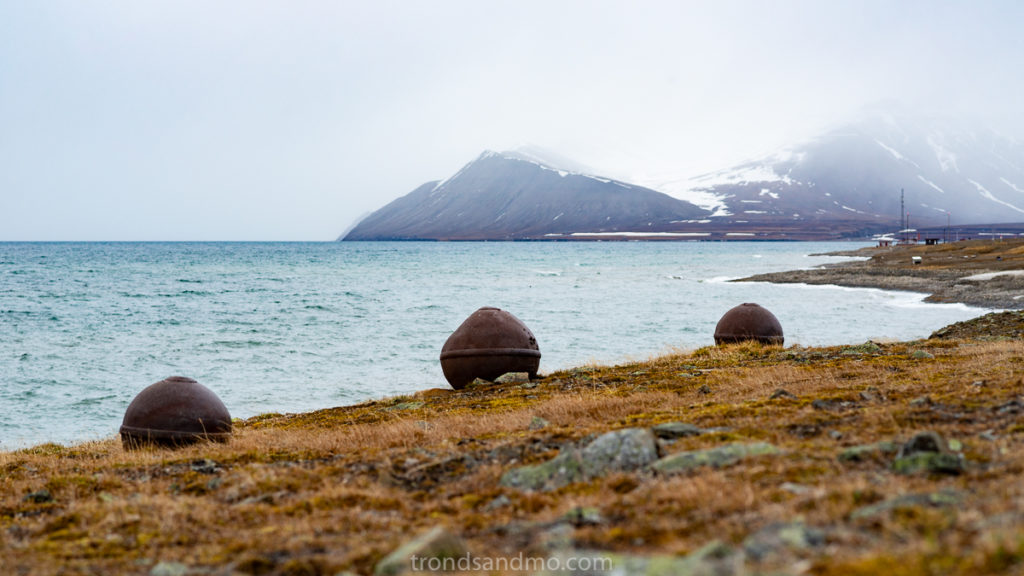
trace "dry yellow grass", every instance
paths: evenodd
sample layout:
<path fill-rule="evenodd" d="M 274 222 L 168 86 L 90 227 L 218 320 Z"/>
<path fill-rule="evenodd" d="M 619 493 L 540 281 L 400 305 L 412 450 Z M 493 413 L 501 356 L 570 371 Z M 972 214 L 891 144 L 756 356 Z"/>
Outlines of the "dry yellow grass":
<path fill-rule="evenodd" d="M 575 506 L 601 510 L 602 523 L 571 527 L 576 546 L 635 554 L 686 554 L 717 538 L 736 545 L 767 524 L 798 519 L 826 531 L 828 542 L 822 549 L 792 552 L 775 568 L 819 574 L 977 574 L 1021 571 L 1024 552 L 1024 408 L 1018 409 L 1024 373 L 1024 342 L 964 340 L 892 343 L 864 352 L 842 348 L 780 348 L 749 344 L 675 354 L 616 367 L 590 366 L 549 375 L 534 387 L 481 387 L 458 392 L 433 390 L 410 396 L 298 415 L 264 415 L 239 424 L 230 443 L 125 452 L 116 439 L 65 447 L 50 445 L 0 454 L 0 564 L 5 574 L 92 574 L 147 573 L 157 561 L 180 561 L 199 573 L 298 574 L 371 573 L 376 562 L 412 535 L 445 524 L 479 554 L 543 554 L 547 528 Z M 646 472 L 619 473 L 545 493 L 526 493 L 499 485 L 501 474 L 514 466 L 542 462 L 555 455 L 559 447 L 612 429 L 648 426 L 679 420 L 717 431 L 663 445 L 664 453 L 709 448 L 736 441 L 768 441 L 781 448 L 782 454 L 667 478 Z M 968 469 L 959 476 L 903 476 L 891 473 L 889 457 L 875 456 L 847 463 L 837 457 L 846 447 L 885 440 L 901 441 L 924 429 L 961 442 Z M 900 495 L 955 490 L 964 496 L 959 506 L 910 508 L 857 520 L 853 511 Z M 529 429 L 535 416 L 549 421 L 543 429 Z M 488 508 L 499 495 L 509 499 L 506 506 Z"/>

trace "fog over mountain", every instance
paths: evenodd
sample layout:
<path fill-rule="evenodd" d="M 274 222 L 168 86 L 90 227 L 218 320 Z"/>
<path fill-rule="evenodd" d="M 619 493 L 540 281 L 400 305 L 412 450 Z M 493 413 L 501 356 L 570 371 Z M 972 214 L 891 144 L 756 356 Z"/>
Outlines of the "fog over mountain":
<path fill-rule="evenodd" d="M 902 190 L 910 225 L 976 224 L 998 222 L 1024 222 L 1024 144 L 990 129 L 936 116 L 922 115 L 888 103 L 868 108 L 854 120 L 836 126 L 811 139 L 785 147 L 761 158 L 687 180 L 655 180 L 632 183 L 596 176 L 597 171 L 537 147 L 502 153 L 487 152 L 445 181 L 430 182 L 372 214 L 352 229 L 343 239 L 557 239 L 629 237 L 708 239 L 777 239 L 857 237 L 899 229 Z"/>
<path fill-rule="evenodd" d="M 900 220 L 900 191 L 904 190 L 905 206 L 912 224 L 946 224 L 948 214 L 952 224 L 1024 221 L 1024 144 L 992 129 L 938 116 L 919 115 L 890 104 L 866 109 L 860 118 L 827 131 L 817 137 L 752 161 L 684 181 L 644 183 L 713 210 L 719 218 L 747 219 L 752 222 L 785 218 L 800 220 L 860 219 L 882 222 Z"/>

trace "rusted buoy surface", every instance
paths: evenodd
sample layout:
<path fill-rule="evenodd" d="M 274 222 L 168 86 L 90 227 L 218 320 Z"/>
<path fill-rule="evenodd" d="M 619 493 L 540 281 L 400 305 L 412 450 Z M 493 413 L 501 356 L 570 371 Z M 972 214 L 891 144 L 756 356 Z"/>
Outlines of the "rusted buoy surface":
<path fill-rule="evenodd" d="M 124 448 L 131 449 L 144 445 L 177 446 L 193 443 L 199 440 L 227 441 L 231 433 L 231 417 L 223 402 L 208 388 L 189 378 L 174 376 L 151 385 L 139 393 L 128 406 L 120 431 Z"/>
<path fill-rule="evenodd" d="M 461 389 L 476 378 L 492 381 L 503 374 L 511 372 L 526 372 L 534 379 L 538 373 L 541 354 L 535 337 L 525 324 L 509 312 L 494 307 L 483 307 L 472 314 L 452 333 L 442 348 L 440 360 L 445 377 L 454 389 Z"/>
<path fill-rule="evenodd" d="M 731 309 L 724 314 L 717 324 L 714 335 L 716 345 L 752 340 L 767 344 L 774 344 L 781 345 L 784 341 L 783 330 L 778 320 L 770 311 L 755 303 L 744 303 Z"/>

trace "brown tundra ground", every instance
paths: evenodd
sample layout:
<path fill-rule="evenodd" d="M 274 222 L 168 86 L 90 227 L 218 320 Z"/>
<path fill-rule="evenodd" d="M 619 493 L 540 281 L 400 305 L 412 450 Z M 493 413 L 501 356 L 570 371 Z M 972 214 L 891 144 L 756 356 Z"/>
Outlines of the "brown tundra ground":
<path fill-rule="evenodd" d="M 615 367 L 591 366 L 550 374 L 532 382 L 480 385 L 462 391 L 440 390 L 303 414 L 269 414 L 237 422 L 231 442 L 172 449 L 124 450 L 117 438 L 72 446 L 45 445 L 0 455 L 0 566 L 4 574 L 382 574 L 402 571 L 382 560 L 405 543 L 441 525 L 448 539 L 480 559 L 592 555 L 613 557 L 622 574 L 1020 574 L 1024 568 L 1024 341 L 1024 315 L 1010 311 L 961 324 L 920 341 L 823 348 L 766 347 L 756 344 L 710 347 Z M 511 469 L 544 463 L 587 446 L 611 430 L 636 429 L 641 437 L 656 425 L 674 422 L 693 425 L 657 428 L 657 459 L 690 452 L 692 466 L 672 469 L 644 464 L 617 466 L 531 489 L 501 481 Z M 918 453 L 906 445 L 914 437 L 943 444 Z M 733 447 L 765 446 L 769 449 L 729 452 Z"/>

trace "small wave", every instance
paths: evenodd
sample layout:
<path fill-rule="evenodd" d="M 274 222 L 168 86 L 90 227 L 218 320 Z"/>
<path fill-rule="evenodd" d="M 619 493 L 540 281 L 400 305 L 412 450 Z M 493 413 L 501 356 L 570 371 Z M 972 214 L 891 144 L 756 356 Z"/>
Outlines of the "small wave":
<path fill-rule="evenodd" d="M 215 341 L 210 344 L 210 346 L 231 348 L 247 348 L 269 346 L 277 346 L 278 344 L 271 342 L 252 340 L 246 340 L 244 341 Z"/>
<path fill-rule="evenodd" d="M 541 276 L 547 276 L 556 277 L 562 275 L 562 271 L 550 270 L 534 270 L 533 272 Z"/>
<path fill-rule="evenodd" d="M 326 311 L 331 312 L 335 311 L 331 307 L 323 305 L 308 305 L 304 307 L 307 310 Z"/>
<path fill-rule="evenodd" d="M 182 283 L 198 284 L 202 284 L 204 280 L 186 279 L 178 279 L 177 282 Z"/>
<path fill-rule="evenodd" d="M 741 278 L 738 276 L 718 276 L 714 277 L 701 280 L 698 282 L 707 283 L 724 283 Z"/>
<path fill-rule="evenodd" d="M 80 399 L 70 405 L 73 407 L 81 407 L 97 405 L 101 404 L 108 400 L 115 399 L 116 395 L 111 394 L 109 395 Z"/>

